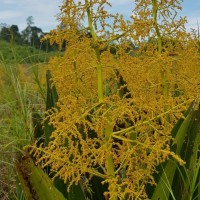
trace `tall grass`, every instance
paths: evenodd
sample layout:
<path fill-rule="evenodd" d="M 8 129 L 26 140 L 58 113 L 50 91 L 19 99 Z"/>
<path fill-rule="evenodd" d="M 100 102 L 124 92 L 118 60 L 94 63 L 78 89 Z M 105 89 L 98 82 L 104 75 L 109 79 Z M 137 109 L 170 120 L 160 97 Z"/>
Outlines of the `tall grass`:
<path fill-rule="evenodd" d="M 1 48 L 0 51 L 1 56 L 0 59 L 0 88 L 1 92 L 0 99 L 0 199 L 16 199 L 16 181 L 14 169 L 14 163 L 22 151 L 23 147 L 33 141 L 34 129 L 32 121 L 33 114 L 36 109 L 38 113 L 43 112 L 44 104 L 44 90 L 45 86 L 41 80 L 43 75 L 42 71 L 45 66 L 45 62 L 39 63 L 40 59 L 31 61 L 30 58 L 33 57 L 37 58 L 37 55 L 30 55 L 19 60 L 18 53 L 19 47 L 11 46 L 6 43 L 8 52 Z M 5 56 L 6 51 L 10 55 Z M 28 63 L 24 61 L 28 59 Z M 10 61 L 8 58 L 10 56 Z"/>

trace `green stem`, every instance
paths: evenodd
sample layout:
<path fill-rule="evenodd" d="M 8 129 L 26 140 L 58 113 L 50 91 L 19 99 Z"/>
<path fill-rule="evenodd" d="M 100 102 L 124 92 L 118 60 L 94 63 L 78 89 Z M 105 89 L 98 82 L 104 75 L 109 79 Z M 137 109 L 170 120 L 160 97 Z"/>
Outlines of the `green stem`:
<path fill-rule="evenodd" d="M 157 16 L 158 10 L 157 0 L 152 0 L 153 12 L 153 22 L 156 33 L 158 38 L 157 42 L 158 46 L 158 51 L 160 55 L 162 52 L 162 38 L 159 28 L 157 20 Z M 162 84 L 163 90 L 163 94 L 166 99 L 167 99 L 169 93 L 168 88 L 169 90 L 166 76 L 166 71 L 163 69 L 162 68 L 160 72 L 161 74 Z"/>
<path fill-rule="evenodd" d="M 103 78 L 102 67 L 100 57 L 100 52 L 98 43 L 98 39 L 93 27 L 92 22 L 91 8 L 88 0 L 85 0 L 85 2 L 87 9 L 86 8 L 87 12 L 88 24 L 90 32 L 92 36 L 93 41 L 93 45 L 95 50 L 98 61 L 97 70 L 98 86 L 98 94 L 99 102 L 103 102 L 103 96 L 104 98 L 103 91 Z"/>
<path fill-rule="evenodd" d="M 158 11 L 157 0 L 152 0 L 153 12 L 153 20 L 154 26 L 158 39 L 158 51 L 161 55 L 162 49 L 162 39 L 158 25 L 157 20 L 157 15 Z"/>
<path fill-rule="evenodd" d="M 98 87 L 98 96 L 100 104 L 102 102 L 103 102 L 104 95 L 103 94 L 103 73 L 100 55 L 100 51 L 98 43 L 98 39 L 93 26 L 92 21 L 92 16 L 91 7 L 88 0 L 85 0 L 86 9 L 87 13 L 88 23 L 89 29 L 93 40 L 93 44 L 92 44 L 95 50 L 98 62 L 97 69 Z M 109 122 L 109 116 L 107 117 L 108 121 L 106 124 L 105 133 L 105 139 L 108 143 L 108 150 L 109 152 L 106 158 L 106 164 L 105 162 L 106 168 L 106 170 L 108 178 L 114 178 L 115 176 L 115 168 L 113 158 L 111 153 L 112 149 L 112 143 L 110 143 L 112 132 L 112 126 Z M 115 198 L 110 198 L 110 200 L 117 200 L 117 197 L 113 197 Z"/>
<path fill-rule="evenodd" d="M 95 48 L 95 49 L 98 61 L 97 70 L 98 87 L 98 94 L 99 102 L 103 102 L 104 95 L 103 94 L 103 75 L 101 62 L 100 57 L 100 51 L 98 47 Z"/>
<path fill-rule="evenodd" d="M 106 124 L 105 133 L 105 138 L 108 143 L 108 144 L 107 148 L 109 152 L 106 159 L 106 167 L 108 178 L 114 178 L 116 173 L 115 172 L 115 167 L 112 155 L 111 153 L 112 149 L 112 131 L 113 133 L 112 123 L 111 125 L 108 121 Z M 117 196 L 113 196 L 115 197 L 110 197 L 110 200 L 118 200 Z M 115 189 L 111 189 L 115 192 L 116 192 L 116 188 L 113 188 Z M 112 192 L 111 190 L 110 192 Z M 109 117 L 108 118 L 109 120 Z"/>

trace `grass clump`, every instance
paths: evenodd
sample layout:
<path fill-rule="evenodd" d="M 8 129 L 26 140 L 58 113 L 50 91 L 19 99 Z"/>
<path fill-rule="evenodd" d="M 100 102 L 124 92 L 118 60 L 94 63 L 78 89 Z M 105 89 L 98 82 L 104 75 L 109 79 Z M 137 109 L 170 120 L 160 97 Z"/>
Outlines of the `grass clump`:
<path fill-rule="evenodd" d="M 27 61 L 27 55 L 29 55 L 29 59 L 31 54 L 28 52 L 21 54 L 23 51 L 28 49 L 27 47 L 19 46 L 12 47 L 8 42 L 0 41 L 3 46 L 0 50 L 1 51 L 0 68 L 0 89 L 1 91 L 0 102 L 0 164 L 1 168 L 0 173 L 0 199 L 16 199 L 16 175 L 14 169 L 15 162 L 23 153 L 22 148 L 33 141 L 34 135 L 33 115 L 36 109 L 38 113 L 42 113 L 44 109 L 44 101 L 45 79 L 44 74 L 46 70 L 46 64 L 37 61 L 37 63 L 31 61 L 21 64 L 22 58 Z M 40 81 L 40 87 L 38 87 L 37 81 Z"/>

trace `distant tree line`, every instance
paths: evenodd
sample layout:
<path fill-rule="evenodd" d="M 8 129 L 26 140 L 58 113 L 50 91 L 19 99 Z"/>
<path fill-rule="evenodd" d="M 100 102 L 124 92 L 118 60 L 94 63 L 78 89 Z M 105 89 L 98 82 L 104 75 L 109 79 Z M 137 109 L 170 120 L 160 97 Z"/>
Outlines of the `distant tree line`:
<path fill-rule="evenodd" d="M 29 16 L 26 20 L 27 22 L 27 26 L 21 33 L 17 25 L 13 25 L 9 26 L 6 24 L 1 24 L 0 35 L 0 39 L 14 44 L 23 45 L 29 45 L 35 47 L 36 49 L 40 49 L 46 51 L 54 51 L 58 50 L 58 46 L 56 44 L 50 45 L 50 41 L 49 40 L 45 40 L 41 42 L 41 39 L 48 33 L 44 33 L 40 27 L 34 26 L 33 16 Z"/>

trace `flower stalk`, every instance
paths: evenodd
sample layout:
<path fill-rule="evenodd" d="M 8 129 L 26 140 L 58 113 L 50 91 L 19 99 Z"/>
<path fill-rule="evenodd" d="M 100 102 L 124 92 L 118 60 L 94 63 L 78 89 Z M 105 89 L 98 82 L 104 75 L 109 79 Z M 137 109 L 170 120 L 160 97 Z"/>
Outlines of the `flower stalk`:
<path fill-rule="evenodd" d="M 88 26 L 89 28 L 91 36 L 92 34 L 93 43 L 97 58 L 98 62 L 97 69 L 98 87 L 98 92 L 99 102 L 103 102 L 103 78 L 102 67 L 100 57 L 100 52 L 98 43 L 98 39 L 93 26 L 92 21 L 91 8 L 88 0 L 85 0 L 85 4 L 87 9 L 86 8 L 87 12 Z"/>
<path fill-rule="evenodd" d="M 96 34 L 92 23 L 92 19 L 91 8 L 88 0 L 85 0 L 86 7 L 87 12 L 88 24 L 90 32 L 92 36 L 93 42 L 92 46 L 93 45 L 95 50 L 98 63 L 97 66 L 97 70 L 98 88 L 98 96 L 100 104 L 102 102 L 103 102 L 104 95 L 103 92 L 103 71 L 101 62 L 100 51 L 98 43 L 98 39 Z M 112 133 L 112 126 L 109 122 L 109 115 L 108 118 L 108 122 L 106 122 L 105 134 L 105 138 L 108 143 L 108 150 L 109 152 L 106 159 L 105 165 L 108 177 L 113 178 L 115 177 L 115 169 L 112 154 L 111 156 L 112 145 L 110 145 L 110 141 Z M 110 200 L 117 200 L 117 197 L 111 197 Z M 111 191 L 110 191 L 111 193 L 113 192 Z"/>
<path fill-rule="evenodd" d="M 153 16 L 153 24 L 156 32 L 157 38 L 158 49 L 158 53 L 161 54 L 162 52 L 162 37 L 159 29 L 157 16 L 158 14 L 158 1 L 156 0 L 152 0 L 152 4 Z M 162 83 L 163 93 L 164 97 L 167 98 L 169 92 L 168 91 L 168 85 L 166 76 L 166 72 L 164 68 L 163 70 L 161 67 L 161 71 L 160 71 Z"/>
<path fill-rule="evenodd" d="M 158 45 L 158 51 L 161 55 L 162 49 L 162 37 L 158 26 L 157 17 L 158 9 L 157 0 L 152 0 L 153 12 L 153 23 L 158 39 L 157 41 Z"/>

